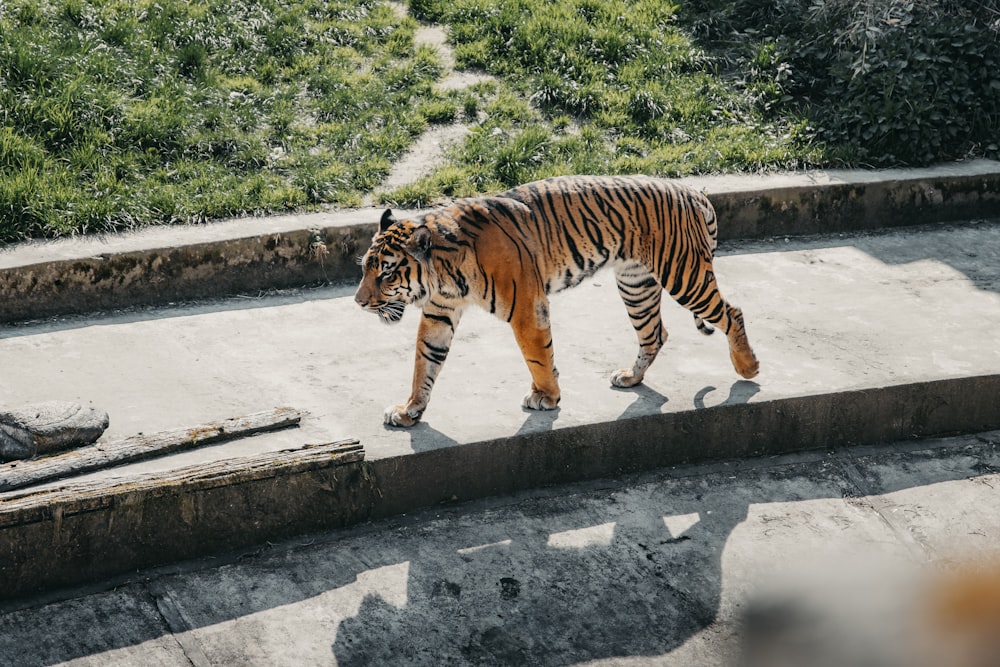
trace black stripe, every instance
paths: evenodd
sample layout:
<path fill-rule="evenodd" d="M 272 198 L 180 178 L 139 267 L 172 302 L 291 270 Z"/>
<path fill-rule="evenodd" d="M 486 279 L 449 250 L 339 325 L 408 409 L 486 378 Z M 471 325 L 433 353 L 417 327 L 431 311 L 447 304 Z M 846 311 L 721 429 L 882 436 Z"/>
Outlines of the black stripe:
<path fill-rule="evenodd" d="M 432 314 L 425 311 L 423 314 L 423 317 L 435 321 L 441 322 L 447 325 L 454 330 L 454 325 L 450 317 L 443 315 Z"/>
<path fill-rule="evenodd" d="M 510 311 L 507 319 L 507 323 L 511 321 L 514 313 L 516 303 L 517 295 L 517 286 L 516 281 L 512 280 L 513 291 L 512 292 L 512 300 L 510 306 Z"/>

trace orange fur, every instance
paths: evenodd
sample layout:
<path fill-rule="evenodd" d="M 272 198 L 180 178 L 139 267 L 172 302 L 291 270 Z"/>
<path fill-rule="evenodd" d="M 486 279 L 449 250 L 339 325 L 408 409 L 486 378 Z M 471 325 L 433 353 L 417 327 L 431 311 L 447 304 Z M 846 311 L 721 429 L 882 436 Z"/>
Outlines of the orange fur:
<path fill-rule="evenodd" d="M 391 322 L 398 321 L 406 304 L 422 307 L 411 396 L 406 404 L 387 408 L 385 421 L 394 426 L 412 426 L 422 414 L 464 308 L 476 304 L 510 323 L 533 380 L 522 406 L 532 409 L 554 409 L 560 400 L 548 314 L 548 293 L 574 286 L 606 265 L 614 268 L 618 286 L 641 345 L 634 365 L 613 373 L 612 384 L 623 387 L 639 384 L 667 337 L 660 318 L 660 299 L 664 289 L 693 313 L 700 330 L 712 332 L 705 322 L 721 327 L 728 337 L 732 362 L 739 375 L 750 379 L 758 373 L 758 363 L 746 337 L 741 311 L 721 298 L 711 265 L 717 240 L 715 213 L 706 197 L 675 182 L 645 177 L 558 177 L 523 185 L 496 196 L 461 200 L 416 219 L 396 221 L 388 210 L 363 260 L 363 277 L 355 297 L 360 306 Z"/>

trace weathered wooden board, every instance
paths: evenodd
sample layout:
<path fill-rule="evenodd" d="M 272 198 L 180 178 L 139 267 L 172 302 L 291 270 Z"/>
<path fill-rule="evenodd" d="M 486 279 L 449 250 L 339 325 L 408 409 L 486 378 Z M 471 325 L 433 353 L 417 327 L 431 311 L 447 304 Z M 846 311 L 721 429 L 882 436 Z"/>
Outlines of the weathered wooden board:
<path fill-rule="evenodd" d="M 348 525 L 370 511 L 376 491 L 364 466 L 364 450 L 356 439 L 229 459 L 169 471 L 102 480 L 75 479 L 53 489 L 24 489 L 0 494 L 0 598 L 18 597 L 32 592 L 93 581 L 140 568 L 244 547 L 305 532 Z"/>
<path fill-rule="evenodd" d="M 282 407 L 271 410 L 209 423 L 193 427 L 182 428 L 153 434 L 140 434 L 115 442 L 93 444 L 48 457 L 0 464 L 0 493 L 48 481 L 129 462 L 133 462 L 187 449 L 296 425 L 300 422 L 303 412 L 290 408 Z"/>

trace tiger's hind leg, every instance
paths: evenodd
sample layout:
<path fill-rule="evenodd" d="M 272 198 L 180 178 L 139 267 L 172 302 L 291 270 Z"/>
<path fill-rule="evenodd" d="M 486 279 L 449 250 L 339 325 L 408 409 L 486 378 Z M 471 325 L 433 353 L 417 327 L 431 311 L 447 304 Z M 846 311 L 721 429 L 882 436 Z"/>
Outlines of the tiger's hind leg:
<path fill-rule="evenodd" d="M 738 307 L 726 304 L 726 308 L 728 323 L 722 327 L 726 331 L 729 342 L 731 362 L 738 374 L 747 379 L 755 377 L 759 372 L 759 363 L 750 345 L 746 334 L 744 320 L 742 312 Z"/>
<path fill-rule="evenodd" d="M 710 335 L 714 333 L 715 329 L 701 318 L 694 314 L 695 325 L 699 332 L 705 335 Z"/>
<path fill-rule="evenodd" d="M 668 290 L 678 303 L 690 310 L 696 318 L 716 326 L 726 333 L 729 345 L 731 362 L 738 374 L 747 379 L 755 377 L 759 371 L 759 363 L 748 341 L 742 312 L 739 308 L 728 303 L 722 296 L 719 290 L 714 273 L 709 264 L 696 272 L 678 291 Z"/>
<path fill-rule="evenodd" d="M 639 351 L 635 362 L 632 367 L 615 371 L 611 377 L 612 385 L 619 387 L 632 387 L 642 382 L 646 371 L 655 359 L 667 338 L 667 332 L 662 323 L 660 309 L 663 287 L 645 266 L 639 263 L 631 263 L 614 268 L 619 291 L 639 340 Z"/>

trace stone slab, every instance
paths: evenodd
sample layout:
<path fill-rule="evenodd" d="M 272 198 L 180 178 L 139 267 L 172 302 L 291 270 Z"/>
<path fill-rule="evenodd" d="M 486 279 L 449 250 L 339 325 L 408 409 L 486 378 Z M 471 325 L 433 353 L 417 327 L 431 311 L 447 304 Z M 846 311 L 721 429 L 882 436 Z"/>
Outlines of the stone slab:
<path fill-rule="evenodd" d="M 67 401 L 47 400 L 32 404 L 0 410 L 0 462 L 17 459 L 24 459 L 60 451 L 73 447 L 88 445 L 96 441 L 108 427 L 109 419 L 108 414 L 93 407 Z"/>

